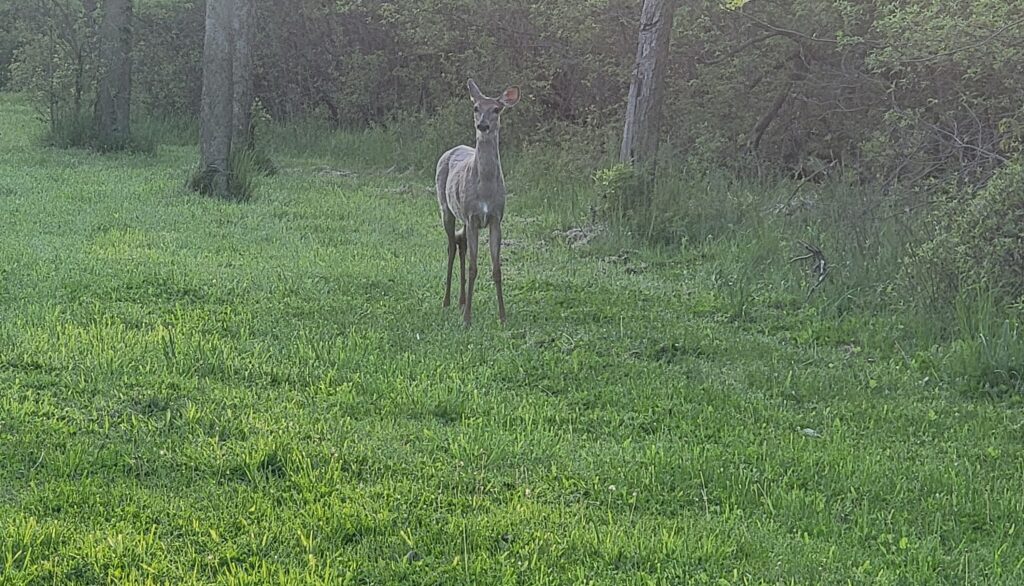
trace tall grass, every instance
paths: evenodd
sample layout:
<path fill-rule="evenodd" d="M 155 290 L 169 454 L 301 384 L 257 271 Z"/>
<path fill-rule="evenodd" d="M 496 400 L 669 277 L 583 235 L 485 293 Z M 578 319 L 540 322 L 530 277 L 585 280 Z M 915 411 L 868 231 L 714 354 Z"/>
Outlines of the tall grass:
<path fill-rule="evenodd" d="M 213 175 L 209 170 L 198 169 L 188 178 L 187 186 L 191 191 L 236 202 L 246 202 L 252 200 L 258 189 L 257 177 L 263 173 L 261 166 L 262 156 L 251 149 L 232 149 L 229 161 L 229 168 L 226 193 L 219 193 L 213 186 Z"/>
<path fill-rule="evenodd" d="M 1021 341 L 1016 312 L 988 294 L 967 295 L 941 303 L 923 294 L 930 276 L 907 268 L 908 253 L 930 235 L 925 217 L 902 210 L 896 200 L 874 189 L 838 179 L 817 183 L 783 178 L 752 178 L 694 163 L 668 145 L 664 148 L 654 189 L 624 218 L 622 201 L 608 208 L 608 175 L 601 172 L 613 166 L 616 132 L 551 128 L 549 135 L 516 135 L 515 113 L 509 113 L 504 124 L 502 158 L 510 194 L 510 216 L 530 220 L 540 237 L 597 222 L 605 225 L 601 235 L 579 254 L 611 255 L 621 251 L 637 251 L 658 265 L 671 267 L 677 258 L 715 258 L 707 286 L 719 290 L 737 320 L 751 320 L 768 305 L 794 311 L 812 307 L 825 320 L 837 322 L 851 316 L 869 315 L 888 324 L 888 335 L 898 338 L 904 352 L 929 351 L 942 345 L 944 355 L 957 358 L 941 369 L 949 372 L 948 378 L 990 384 L 984 373 L 1006 373 L 991 385 L 1003 388 L 1014 387 Z M 455 104 L 432 117 L 410 116 L 388 125 L 355 130 L 333 129 L 316 120 L 268 125 L 262 132 L 271 157 L 302 166 L 327 166 L 408 175 L 431 187 L 436 157 L 456 144 L 472 144 L 471 120 L 463 104 Z M 819 247 L 828 259 L 829 273 L 819 287 L 804 262 L 791 262 L 804 253 L 803 242 Z M 954 326 L 962 315 L 984 316 L 985 328 Z M 164 123 L 175 140 L 187 125 Z M 850 337 L 862 326 L 854 323 L 842 326 Z M 627 190 L 618 197 L 638 197 Z"/>
<path fill-rule="evenodd" d="M 140 127 L 133 127 L 130 137 L 124 140 L 112 141 L 98 133 L 93 115 L 68 113 L 52 121 L 43 137 L 43 144 L 57 148 L 86 148 L 101 152 L 122 151 L 152 155 L 156 153 L 157 145 L 162 141 L 163 137 L 159 132 L 155 132 L 146 121 Z"/>
<path fill-rule="evenodd" d="M 821 245 L 838 267 L 841 257 L 824 195 L 797 217 L 760 211 L 771 199 L 755 184 L 711 172 L 680 174 L 677 194 L 730 209 L 728 223 L 711 213 L 679 225 L 680 242 L 654 246 L 609 230 L 594 244 L 570 249 L 551 238 L 551 228 L 587 222 L 595 167 L 573 151 L 511 143 L 507 153 L 510 200 L 507 267 L 508 326 L 499 326 L 489 278 L 478 281 L 480 320 L 467 332 L 456 312 L 440 308 L 446 244 L 429 190 L 433 152 L 415 173 L 387 173 L 403 153 L 387 153 L 351 174 L 319 174 L 317 167 L 352 168 L 337 155 L 270 142 L 283 172 L 260 181 L 260 197 L 245 207 L 197 197 L 175 197 L 195 148 L 163 147 L 156 157 L 103 157 L 39 147 L 30 107 L 0 93 L 0 195 L 0 306 L 0 583 L 486 584 L 498 582 L 537 584 L 1019 584 L 1024 583 L 1024 542 L 1013 532 L 1024 504 L 1020 486 L 1022 411 L 987 389 L 1005 385 L 1020 344 L 1017 322 L 999 322 L 997 300 L 964 298 L 951 336 L 964 341 L 914 349 L 898 338 L 899 307 L 866 296 L 841 308 L 846 287 L 831 279 L 806 301 L 807 268 L 789 263 L 795 236 Z M 711 202 L 727 184 L 734 198 Z"/>

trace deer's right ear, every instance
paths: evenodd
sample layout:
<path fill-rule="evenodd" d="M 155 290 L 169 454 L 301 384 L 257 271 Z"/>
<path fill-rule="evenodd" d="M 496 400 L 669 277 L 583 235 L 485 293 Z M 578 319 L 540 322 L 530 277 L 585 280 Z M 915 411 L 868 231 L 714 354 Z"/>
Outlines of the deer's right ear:
<path fill-rule="evenodd" d="M 471 96 L 474 101 L 480 101 L 485 98 L 477 85 L 473 79 L 468 79 L 467 86 Z"/>

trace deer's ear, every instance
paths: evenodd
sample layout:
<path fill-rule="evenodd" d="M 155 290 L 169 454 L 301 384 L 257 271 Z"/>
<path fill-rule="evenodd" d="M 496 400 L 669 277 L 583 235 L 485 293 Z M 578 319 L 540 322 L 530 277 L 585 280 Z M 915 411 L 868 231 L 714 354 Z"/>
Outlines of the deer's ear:
<path fill-rule="evenodd" d="M 511 107 L 516 105 L 520 98 L 520 89 L 516 86 L 511 86 L 504 91 L 499 101 L 506 107 Z"/>
<path fill-rule="evenodd" d="M 467 82 L 468 89 L 471 96 L 474 101 L 480 101 L 484 99 L 483 95 L 479 88 L 473 79 L 469 79 Z"/>

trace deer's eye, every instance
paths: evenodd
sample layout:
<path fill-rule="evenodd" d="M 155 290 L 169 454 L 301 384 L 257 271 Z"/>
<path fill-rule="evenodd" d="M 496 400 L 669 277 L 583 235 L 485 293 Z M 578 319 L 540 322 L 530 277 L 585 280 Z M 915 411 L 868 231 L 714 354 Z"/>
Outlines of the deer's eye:
<path fill-rule="evenodd" d="M 496 114 L 500 114 L 502 110 L 502 108 L 500 107 L 495 107 L 493 111 Z"/>
<path fill-rule="evenodd" d="M 474 105 L 474 112 L 479 113 L 479 106 Z"/>

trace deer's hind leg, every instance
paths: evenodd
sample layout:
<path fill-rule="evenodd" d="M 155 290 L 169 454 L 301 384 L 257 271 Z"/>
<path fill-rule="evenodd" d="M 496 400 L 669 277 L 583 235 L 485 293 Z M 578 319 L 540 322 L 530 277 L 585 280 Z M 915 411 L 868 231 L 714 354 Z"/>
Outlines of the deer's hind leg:
<path fill-rule="evenodd" d="M 443 307 L 446 308 L 450 306 L 452 278 L 454 259 L 457 247 L 457 234 L 455 228 L 455 217 L 450 210 L 446 209 L 441 211 L 444 228 L 446 232 L 448 248 L 446 281 L 443 302 Z M 460 285 L 460 307 L 462 304 L 462 291 L 463 287 Z M 460 249 L 460 257 L 464 255 Z"/>

